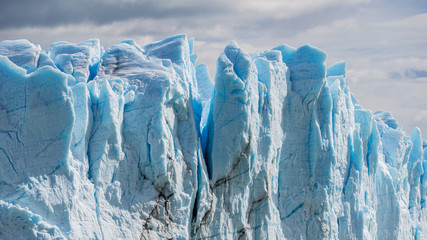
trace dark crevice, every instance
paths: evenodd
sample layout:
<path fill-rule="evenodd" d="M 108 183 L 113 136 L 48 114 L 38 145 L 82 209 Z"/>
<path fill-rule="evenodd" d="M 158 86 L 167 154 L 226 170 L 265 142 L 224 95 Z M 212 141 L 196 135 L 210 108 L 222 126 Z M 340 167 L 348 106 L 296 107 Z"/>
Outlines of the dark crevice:
<path fill-rule="evenodd" d="M 201 228 L 203 228 L 201 227 L 209 224 L 208 218 L 209 219 L 210 217 L 212 212 L 213 200 L 211 200 L 210 203 L 210 208 L 205 212 L 204 216 L 203 216 L 199 226 L 198 225 L 194 231 L 193 236 L 193 237 L 197 237 L 197 234 L 200 229 Z"/>
<path fill-rule="evenodd" d="M 248 157 L 249 151 L 251 144 L 251 137 L 250 135 L 249 140 L 245 147 L 243 151 L 234 163 L 231 169 L 226 176 L 223 177 L 217 180 L 210 190 L 212 190 L 221 185 L 249 171 L 249 169 L 246 170 L 233 176 L 230 175 L 237 169 L 237 168 L 240 163 L 243 159 Z"/>
<path fill-rule="evenodd" d="M 240 234 L 239 235 L 238 240 L 242 239 L 245 235 L 246 237 L 246 228 L 242 228 L 244 229 L 240 229 L 240 230 L 236 232 Z"/>
<path fill-rule="evenodd" d="M 167 196 L 163 193 L 166 189 L 166 185 L 160 189 L 160 190 L 156 188 L 156 190 L 159 194 L 157 198 L 156 204 L 150 212 L 143 225 L 143 229 L 142 230 L 140 239 L 151 239 L 150 235 L 150 231 L 152 230 L 149 225 L 152 220 L 155 219 L 161 222 L 166 224 L 166 229 L 172 229 L 173 218 L 172 220 L 171 215 L 169 211 L 169 207 L 170 199 L 174 194 L 175 193 L 168 194 Z M 161 217 L 159 217 L 160 212 L 160 208 L 164 208 L 165 212 L 165 218 Z M 173 239 L 171 238 L 166 238 L 169 239 Z"/>
<path fill-rule="evenodd" d="M 268 199 L 268 195 L 265 196 L 260 199 L 256 200 L 252 202 L 251 201 L 250 209 L 248 213 L 248 215 L 247 219 L 249 226 L 250 224 L 250 220 L 252 212 L 256 209 L 254 209 L 255 205 L 256 205 L 261 203 L 267 199 Z"/>

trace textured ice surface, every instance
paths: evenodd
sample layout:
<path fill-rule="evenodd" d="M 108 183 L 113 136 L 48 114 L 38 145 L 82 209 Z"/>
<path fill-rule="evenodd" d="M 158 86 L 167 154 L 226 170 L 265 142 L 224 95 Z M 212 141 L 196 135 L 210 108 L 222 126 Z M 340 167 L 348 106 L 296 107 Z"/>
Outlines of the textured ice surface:
<path fill-rule="evenodd" d="M 417 127 L 408 137 L 389 112 L 371 112 L 360 106 L 348 88 L 344 61 L 326 68 L 326 53 L 308 44 L 297 49 L 284 45 L 262 52 L 248 54 L 232 41 L 218 58 L 214 83 L 210 78 L 206 65 L 197 65 L 192 40 L 181 34 L 143 47 L 128 39 L 104 50 L 98 40 L 88 40 L 78 44 L 58 42 L 44 50 L 26 40 L 0 41 L 0 239 L 427 239 L 427 214 L 426 209 L 427 187 L 427 145 Z"/>

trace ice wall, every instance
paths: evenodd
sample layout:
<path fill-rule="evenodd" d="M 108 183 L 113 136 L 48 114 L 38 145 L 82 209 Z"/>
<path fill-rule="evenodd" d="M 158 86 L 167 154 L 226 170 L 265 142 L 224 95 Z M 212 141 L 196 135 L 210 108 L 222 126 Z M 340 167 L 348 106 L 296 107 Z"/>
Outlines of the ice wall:
<path fill-rule="evenodd" d="M 417 128 L 408 137 L 399 127 L 396 120 L 387 112 L 371 112 L 360 106 L 348 88 L 344 61 L 326 68 L 326 54 L 317 48 L 307 45 L 296 49 L 285 44 L 263 52 L 248 54 L 232 41 L 218 58 L 214 84 L 205 65 L 196 66 L 192 39 L 179 35 L 141 47 L 133 41 L 123 41 L 105 50 L 101 46 L 99 40 L 88 40 L 78 44 L 59 42 L 44 50 L 25 40 L 0 42 L 0 239 L 427 239 L 427 182 L 425 172 L 427 167 L 426 144 Z"/>

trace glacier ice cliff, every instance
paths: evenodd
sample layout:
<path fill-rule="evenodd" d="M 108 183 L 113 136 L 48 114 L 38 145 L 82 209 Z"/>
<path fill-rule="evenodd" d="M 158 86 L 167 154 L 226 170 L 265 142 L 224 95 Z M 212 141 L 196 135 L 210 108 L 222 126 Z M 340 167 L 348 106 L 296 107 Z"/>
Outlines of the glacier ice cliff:
<path fill-rule="evenodd" d="M 284 45 L 262 52 L 247 54 L 235 41 L 227 45 L 217 61 L 215 80 L 211 80 L 206 65 L 197 65 L 192 41 L 183 34 L 142 46 L 130 40 L 120 42 L 105 50 L 97 39 L 78 43 L 56 42 L 44 50 L 26 40 L 0 41 L 0 239 L 427 239 L 427 145 L 417 127 L 407 136 L 389 112 L 373 112 L 363 108 L 349 90 L 344 61 L 325 67 L 326 53 L 308 44 L 297 49 Z"/>

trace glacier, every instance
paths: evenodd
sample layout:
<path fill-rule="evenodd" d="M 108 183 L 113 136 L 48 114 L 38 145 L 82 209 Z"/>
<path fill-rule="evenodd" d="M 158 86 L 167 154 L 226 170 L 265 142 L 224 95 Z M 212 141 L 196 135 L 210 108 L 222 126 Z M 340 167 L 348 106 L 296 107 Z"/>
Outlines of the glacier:
<path fill-rule="evenodd" d="M 211 79 L 206 64 L 197 65 L 193 39 L 188 39 L 186 35 L 178 35 L 143 46 L 127 39 L 104 50 L 98 38 L 77 43 L 57 42 L 45 49 L 26 40 L 0 41 L 0 239 L 420 239 L 427 239 L 427 143 L 417 127 L 407 136 L 390 113 L 381 111 L 373 113 L 360 105 L 348 87 L 345 61 L 326 67 L 326 53 L 310 45 L 294 48 L 285 44 L 263 52 L 247 53 L 232 40 L 218 57 L 215 78 Z"/>

